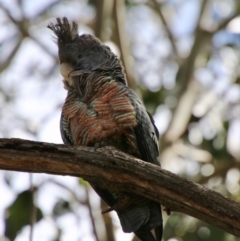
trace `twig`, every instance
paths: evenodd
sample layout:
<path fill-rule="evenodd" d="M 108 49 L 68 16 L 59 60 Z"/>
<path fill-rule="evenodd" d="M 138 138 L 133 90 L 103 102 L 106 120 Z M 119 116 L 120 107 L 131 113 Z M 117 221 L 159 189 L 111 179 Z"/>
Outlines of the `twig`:
<path fill-rule="evenodd" d="M 59 182 L 53 179 L 48 179 L 48 180 L 41 184 L 41 186 L 44 184 L 46 184 L 50 182 L 66 190 L 70 193 L 71 193 L 72 197 L 76 200 L 75 201 L 83 205 L 87 204 L 86 203 L 79 199 L 75 192 L 73 191 L 67 186 L 62 183 Z"/>
<path fill-rule="evenodd" d="M 106 232 L 106 241 L 115 241 L 114 233 L 114 229 L 112 221 L 112 217 L 111 217 L 110 213 L 106 213 L 101 217 L 103 218 Z M 101 201 L 101 210 L 107 210 L 108 206 L 107 205 L 102 199 Z"/>
<path fill-rule="evenodd" d="M 232 16 L 222 21 L 215 30 L 211 33 L 212 35 L 221 30 L 227 26 L 229 22 L 235 18 L 240 15 L 240 5 L 238 1 L 235 2 L 238 4 L 235 12 Z"/>
<path fill-rule="evenodd" d="M 34 203 L 35 195 L 35 191 L 36 191 L 34 186 L 33 185 L 33 173 L 30 173 L 29 176 L 30 182 L 31 198 L 31 211 L 30 224 L 30 228 L 29 241 L 33 241 L 33 237 L 34 225 L 36 222 L 37 211 L 36 207 Z"/>
<path fill-rule="evenodd" d="M 163 4 L 158 3 L 156 0 L 152 0 L 152 2 L 154 5 L 154 10 L 157 10 L 159 16 L 161 20 L 163 25 L 165 26 L 165 30 L 172 47 L 172 49 L 174 53 L 177 57 L 179 57 L 177 48 L 175 42 L 174 38 L 172 34 L 169 26 L 166 19 L 165 18 L 164 14 L 163 16 L 162 8 Z"/>
<path fill-rule="evenodd" d="M 19 36 L 18 42 L 17 43 L 13 48 L 11 51 L 11 52 L 8 56 L 8 58 L 6 58 L 5 62 L 1 63 L 0 69 L 0 73 L 1 72 L 7 68 L 11 63 L 11 62 L 17 53 L 22 43 L 23 38 L 21 37 L 23 36 Z"/>
<path fill-rule="evenodd" d="M 96 241 L 99 241 L 98 235 L 97 233 L 96 226 L 93 213 L 92 210 L 90 202 L 88 186 L 86 188 L 85 186 L 86 199 L 86 203 L 88 207 L 90 217 L 92 225 L 93 231 L 93 233 L 95 237 Z"/>

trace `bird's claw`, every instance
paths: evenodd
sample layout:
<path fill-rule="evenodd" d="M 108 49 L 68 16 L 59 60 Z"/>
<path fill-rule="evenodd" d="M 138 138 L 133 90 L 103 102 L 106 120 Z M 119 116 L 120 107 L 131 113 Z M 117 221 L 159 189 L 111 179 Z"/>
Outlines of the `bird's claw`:
<path fill-rule="evenodd" d="M 114 210 L 119 210 L 123 209 L 121 210 L 125 209 L 130 206 L 131 202 L 131 198 L 127 195 L 123 194 L 122 193 L 119 197 L 118 203 L 107 209 L 103 211 L 102 210 L 102 214 L 108 213 Z"/>

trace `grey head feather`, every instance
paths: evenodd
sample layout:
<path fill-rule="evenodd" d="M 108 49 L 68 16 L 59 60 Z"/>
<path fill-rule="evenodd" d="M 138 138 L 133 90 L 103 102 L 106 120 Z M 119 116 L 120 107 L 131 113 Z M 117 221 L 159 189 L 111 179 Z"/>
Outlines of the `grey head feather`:
<path fill-rule="evenodd" d="M 57 37 L 58 38 L 57 42 L 59 46 L 60 45 L 70 43 L 78 36 L 78 27 L 77 23 L 73 21 L 71 25 L 66 17 L 61 18 L 63 19 L 57 18 L 56 21 L 58 22 L 54 23 L 50 23 L 47 27 L 53 31 Z"/>
<path fill-rule="evenodd" d="M 116 55 L 111 51 L 109 47 L 105 46 L 99 39 L 91 35 L 87 34 L 78 35 L 78 25 L 74 21 L 70 24 L 67 18 L 66 17 L 62 18 L 57 18 L 55 22 L 50 23 L 47 27 L 53 31 L 57 38 L 58 50 L 60 64 L 67 63 L 70 67 L 71 71 L 77 71 L 81 70 L 83 74 L 95 72 L 98 76 L 101 75 L 110 76 L 117 81 L 127 85 L 124 73 L 123 68 L 120 61 Z"/>

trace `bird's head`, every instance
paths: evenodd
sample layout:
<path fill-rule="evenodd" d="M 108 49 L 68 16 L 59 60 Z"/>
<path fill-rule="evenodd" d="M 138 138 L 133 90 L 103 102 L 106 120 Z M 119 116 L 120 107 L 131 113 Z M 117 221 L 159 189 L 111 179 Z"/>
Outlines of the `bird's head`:
<path fill-rule="evenodd" d="M 78 26 L 75 22 L 69 23 L 68 19 L 65 16 L 63 19 L 57 18 L 55 23 L 50 23 L 48 26 L 55 34 L 57 37 L 57 42 L 59 50 L 60 71 L 64 78 L 68 79 L 70 73 L 80 70 L 83 71 L 106 71 L 110 73 L 118 75 L 114 76 L 116 80 L 126 84 L 121 63 L 115 54 L 106 45 L 102 44 L 100 40 L 93 36 L 88 34 L 78 35 Z"/>

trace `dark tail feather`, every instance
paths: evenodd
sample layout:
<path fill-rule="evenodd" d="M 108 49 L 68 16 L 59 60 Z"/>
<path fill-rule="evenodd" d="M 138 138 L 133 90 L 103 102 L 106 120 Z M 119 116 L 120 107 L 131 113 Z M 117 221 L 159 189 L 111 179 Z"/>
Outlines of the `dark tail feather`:
<path fill-rule="evenodd" d="M 132 206 L 124 210 L 118 210 L 117 213 L 119 217 L 122 228 L 124 232 L 132 232 L 139 229 L 139 228 L 145 224 L 146 224 L 149 219 L 150 214 L 149 209 L 147 206 L 139 207 L 134 207 Z"/>
<path fill-rule="evenodd" d="M 163 228 L 162 224 L 158 226 L 155 228 L 155 230 L 156 240 L 159 241 L 163 240 L 162 239 L 163 232 Z"/>
<path fill-rule="evenodd" d="M 154 230 L 155 230 L 155 238 L 154 236 L 151 231 L 152 230 L 147 229 L 144 226 L 140 228 L 136 231 L 135 230 L 135 235 L 142 241 L 161 241 L 162 237 L 162 225 L 157 226 Z"/>
<path fill-rule="evenodd" d="M 143 228 L 139 228 L 136 232 L 135 230 L 135 235 L 142 241 L 156 241 L 156 240 L 151 231 L 150 230 L 146 230 L 143 226 Z"/>
<path fill-rule="evenodd" d="M 150 201 L 147 205 L 139 207 L 133 206 L 130 207 L 124 210 L 118 210 L 117 212 L 124 232 L 134 232 L 138 238 L 142 241 L 161 241 L 162 237 L 162 216 L 160 204 Z M 155 237 L 151 231 L 150 230 L 155 230 Z"/>
<path fill-rule="evenodd" d="M 162 213 L 161 206 L 158 204 L 156 204 L 156 206 L 158 209 L 157 208 L 158 212 L 158 218 L 161 219 L 161 223 L 157 226 L 154 228 L 155 232 L 156 239 L 157 241 L 161 241 L 162 239 L 163 232 L 162 217 Z"/>
<path fill-rule="evenodd" d="M 152 202 L 150 204 L 150 217 L 147 223 L 139 228 L 139 229 L 135 231 L 135 234 L 143 241 L 161 241 L 162 239 L 163 230 L 162 221 L 162 216 L 161 207 L 158 203 Z M 152 230 L 156 231 L 155 232 L 155 238 L 151 231 Z"/>

